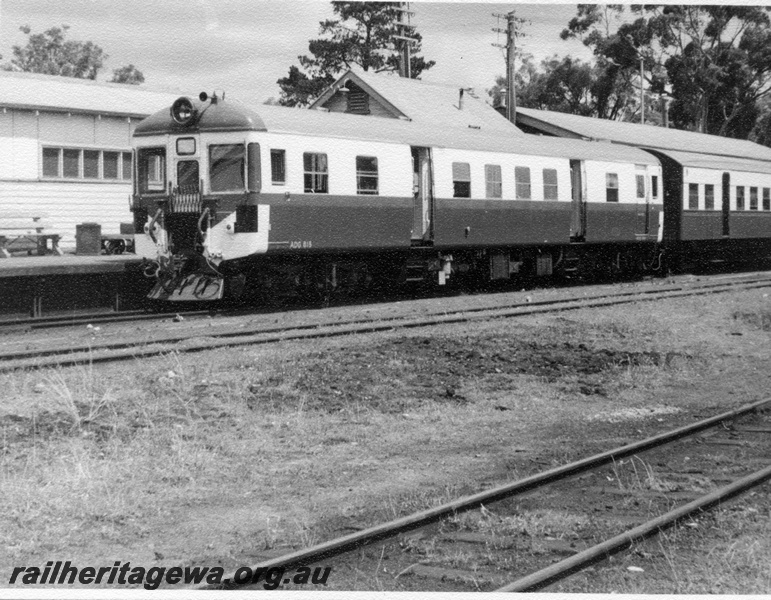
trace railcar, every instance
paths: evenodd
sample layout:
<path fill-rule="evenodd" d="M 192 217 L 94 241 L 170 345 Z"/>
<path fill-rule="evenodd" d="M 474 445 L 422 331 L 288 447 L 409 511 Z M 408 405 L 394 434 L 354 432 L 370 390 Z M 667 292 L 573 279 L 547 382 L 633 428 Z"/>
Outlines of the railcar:
<path fill-rule="evenodd" d="M 137 253 L 146 259 L 145 273 L 158 279 L 149 297 L 159 300 L 216 300 L 226 295 L 255 294 L 266 299 L 295 294 L 314 295 L 407 282 L 426 282 L 442 286 L 462 281 L 496 280 L 601 271 L 612 273 L 649 271 L 660 267 L 664 228 L 663 175 L 660 158 L 635 148 L 596 142 L 532 136 L 514 138 L 502 132 L 468 128 L 436 128 L 401 120 L 265 106 L 253 109 L 240 103 L 204 94 L 197 100 L 184 97 L 138 124 L 134 134 L 135 177 L 132 201 Z"/>

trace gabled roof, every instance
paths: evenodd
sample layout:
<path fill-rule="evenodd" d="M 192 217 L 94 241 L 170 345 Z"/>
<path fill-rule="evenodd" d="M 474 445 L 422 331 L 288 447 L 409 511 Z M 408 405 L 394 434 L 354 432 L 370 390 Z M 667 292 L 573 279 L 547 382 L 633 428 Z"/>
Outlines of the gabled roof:
<path fill-rule="evenodd" d="M 390 117 L 406 119 L 417 123 L 439 127 L 469 128 L 487 130 L 499 129 L 507 131 L 508 135 L 522 136 L 524 134 L 489 105 L 468 90 L 463 90 L 461 103 L 461 85 L 429 83 L 415 79 L 402 78 L 394 74 L 375 74 L 356 69 L 347 71 L 311 105 L 310 109 L 318 109 L 330 105 L 345 82 L 352 81 L 383 107 Z"/>
<path fill-rule="evenodd" d="M 667 154 L 671 151 L 706 155 L 725 156 L 746 159 L 767 161 L 771 160 L 771 149 L 750 141 L 660 127 L 592 118 L 557 112 L 523 108 L 517 108 L 517 123 L 560 137 L 578 137 L 586 139 L 602 139 L 621 144 L 661 151 Z"/>
<path fill-rule="evenodd" d="M 142 86 L 124 84 L 104 83 L 75 78 L 5 71 L 0 71 L 0 107 L 9 108 L 63 112 L 73 112 L 142 118 L 172 103 L 181 94 L 155 91 Z"/>

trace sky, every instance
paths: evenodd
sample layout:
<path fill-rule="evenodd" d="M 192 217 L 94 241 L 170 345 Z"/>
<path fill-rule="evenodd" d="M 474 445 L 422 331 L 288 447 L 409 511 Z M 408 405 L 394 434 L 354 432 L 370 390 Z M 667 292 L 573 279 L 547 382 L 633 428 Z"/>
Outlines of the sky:
<path fill-rule="evenodd" d="M 55 26 L 69 25 L 68 39 L 95 42 L 109 55 L 98 79 L 108 81 L 113 70 L 132 63 L 144 74 L 147 87 L 197 95 L 201 91 L 223 91 L 246 102 L 260 102 L 280 96 L 276 80 L 287 75 L 290 65 L 298 64 L 297 55 L 308 54 L 308 41 L 318 37 L 319 22 L 333 17 L 331 3 L 317 0 L 0 0 L 0 53 L 4 62 L 11 58 L 13 45 L 25 45 L 28 37 L 18 29 L 28 24 L 36 34 Z M 505 52 L 492 44 L 505 44 L 505 36 L 492 31 L 496 26 L 505 29 L 505 20 L 499 20 L 492 14 L 512 11 L 529 22 L 517 44 L 538 60 L 555 55 L 571 55 L 588 61 L 592 55 L 579 40 L 563 41 L 558 36 L 576 10 L 576 4 L 508 4 L 456 2 L 412 2 L 410 7 L 413 12 L 412 22 L 423 37 L 422 55 L 438 64 L 422 75 L 422 80 L 474 88 L 481 97 L 494 83 L 496 77 L 505 74 Z"/>

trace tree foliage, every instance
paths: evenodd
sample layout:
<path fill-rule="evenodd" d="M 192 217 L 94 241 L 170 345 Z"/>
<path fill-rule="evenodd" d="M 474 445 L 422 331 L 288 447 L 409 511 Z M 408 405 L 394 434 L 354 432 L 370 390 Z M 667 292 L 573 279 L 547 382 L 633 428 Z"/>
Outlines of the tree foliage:
<path fill-rule="evenodd" d="M 399 52 L 394 35 L 402 35 L 399 25 L 401 3 L 379 2 L 332 2 L 335 18 L 320 22 L 319 34 L 324 37 L 309 41 L 309 55 L 298 56 L 300 66 L 291 65 L 287 76 L 278 80 L 281 91 L 280 103 L 287 106 L 307 106 L 335 80 L 336 75 L 356 65 L 366 71 L 382 72 L 399 70 Z M 409 36 L 417 39 L 411 46 L 410 68 L 412 77 L 416 78 L 423 71 L 434 65 L 434 61 L 427 61 L 420 55 L 421 35 L 411 29 Z"/>
<path fill-rule="evenodd" d="M 113 70 L 113 76 L 110 82 L 117 83 L 138 85 L 144 83 L 145 79 L 143 74 L 132 64 Z"/>
<path fill-rule="evenodd" d="M 747 138 L 755 125 L 760 112 L 759 101 L 769 93 L 771 81 L 771 32 L 768 9 L 760 6 L 676 5 L 578 5 L 577 13 L 562 33 L 562 38 L 577 37 L 592 49 L 599 65 L 609 65 L 616 68 L 618 73 L 639 71 L 639 62 L 642 57 L 649 94 L 667 94 L 672 98 L 670 117 L 675 127 L 734 137 Z"/>
<path fill-rule="evenodd" d="M 53 27 L 42 33 L 33 34 L 29 25 L 19 27 L 22 32 L 29 36 L 25 46 L 13 46 L 13 58 L 1 67 L 5 70 L 29 72 L 85 79 L 95 80 L 99 72 L 108 56 L 101 47 L 90 41 L 84 42 L 67 39 L 69 26 Z M 145 77 L 132 64 L 114 71 L 112 80 L 121 83 L 142 83 Z"/>

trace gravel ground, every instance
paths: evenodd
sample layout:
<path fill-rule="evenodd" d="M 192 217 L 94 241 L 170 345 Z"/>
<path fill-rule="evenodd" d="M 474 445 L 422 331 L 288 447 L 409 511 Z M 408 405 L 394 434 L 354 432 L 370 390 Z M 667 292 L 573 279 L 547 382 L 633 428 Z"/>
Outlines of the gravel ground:
<path fill-rule="evenodd" d="M 129 364 L 7 375 L 0 379 L 7 399 L 0 408 L 0 478 L 0 575 L 5 586 L 13 565 L 42 565 L 49 560 L 109 566 L 117 560 L 143 566 L 220 565 L 228 569 L 348 532 L 681 425 L 685 419 L 718 413 L 768 395 L 771 381 L 771 303 L 767 289 L 712 296 L 454 326 L 168 356 Z M 768 494 L 762 493 L 721 514 L 716 536 L 669 538 L 663 555 L 673 566 L 640 574 L 610 563 L 600 577 L 576 577 L 560 589 L 571 592 L 770 593 L 771 559 Z M 372 571 L 332 574 L 327 585 L 333 589 L 410 589 L 375 561 Z M 324 318 L 343 319 L 355 312 L 427 311 L 461 302 L 495 302 L 506 296 L 470 297 L 327 310 Z M 311 312 L 260 317 L 277 322 L 315 318 Z M 93 335 L 122 335 L 106 326 Z M 18 344 L 22 339 L 5 338 L 3 344 Z"/>

